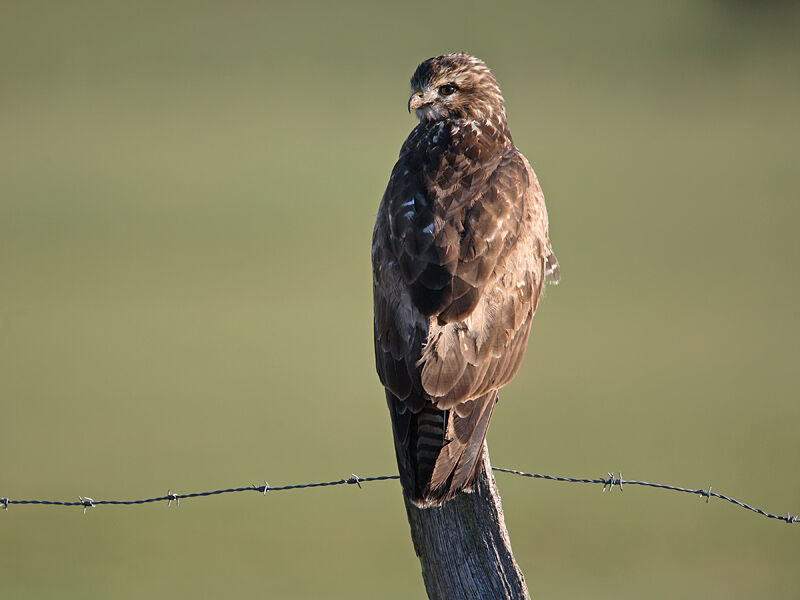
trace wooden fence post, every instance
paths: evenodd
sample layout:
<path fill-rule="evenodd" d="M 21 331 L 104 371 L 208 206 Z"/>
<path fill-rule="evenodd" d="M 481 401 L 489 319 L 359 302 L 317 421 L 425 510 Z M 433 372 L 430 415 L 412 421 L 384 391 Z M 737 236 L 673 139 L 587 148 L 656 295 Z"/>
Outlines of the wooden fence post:
<path fill-rule="evenodd" d="M 485 442 L 475 492 L 462 493 L 439 509 L 420 509 L 405 500 L 414 547 L 422 565 L 422 573 L 428 595 L 431 600 L 530 600 L 524 578 L 513 556 L 499 495 L 491 469 L 487 447 Z"/>

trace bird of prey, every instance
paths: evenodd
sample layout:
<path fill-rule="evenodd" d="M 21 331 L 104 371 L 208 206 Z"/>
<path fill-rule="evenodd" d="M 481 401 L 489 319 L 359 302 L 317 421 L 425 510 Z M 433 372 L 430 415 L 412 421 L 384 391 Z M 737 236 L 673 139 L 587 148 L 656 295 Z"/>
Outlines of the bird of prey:
<path fill-rule="evenodd" d="M 378 210 L 372 243 L 375 354 L 377 370 L 387 396 L 401 483 L 407 498 L 419 507 L 438 506 L 473 486 L 484 440 L 499 389 L 510 381 L 520 366 L 545 278 L 557 279 L 558 269 L 549 239 L 548 220 L 543 195 L 534 171 L 513 142 L 507 126 L 504 101 L 495 78 L 483 61 L 462 52 L 434 57 L 422 62 L 413 74 L 408 107 L 420 120 L 403 144 Z"/>

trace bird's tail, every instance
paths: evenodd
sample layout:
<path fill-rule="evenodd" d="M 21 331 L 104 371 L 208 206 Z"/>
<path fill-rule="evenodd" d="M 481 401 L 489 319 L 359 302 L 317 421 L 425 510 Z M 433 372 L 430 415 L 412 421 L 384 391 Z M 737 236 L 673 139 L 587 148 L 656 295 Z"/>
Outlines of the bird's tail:
<path fill-rule="evenodd" d="M 406 403 L 387 391 L 387 401 L 391 416 L 400 479 L 406 496 L 418 507 L 440 506 L 463 490 L 472 490 L 479 460 L 492 412 L 497 399 L 497 391 L 490 392 L 476 399 L 447 410 L 438 409 L 433 403 L 426 402 L 418 412 L 413 412 Z"/>

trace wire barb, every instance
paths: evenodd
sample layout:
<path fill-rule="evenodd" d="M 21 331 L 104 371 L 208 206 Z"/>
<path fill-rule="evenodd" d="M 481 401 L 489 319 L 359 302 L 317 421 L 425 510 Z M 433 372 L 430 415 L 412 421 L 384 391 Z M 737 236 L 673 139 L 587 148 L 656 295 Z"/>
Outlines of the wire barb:
<path fill-rule="evenodd" d="M 353 473 L 350 478 L 345 482 L 348 484 L 356 484 L 361 490 L 361 482 L 360 484 L 361 479 L 356 475 Z"/>
<path fill-rule="evenodd" d="M 171 493 L 171 490 L 168 490 L 166 498 L 167 498 L 168 502 L 168 508 L 171 507 L 171 504 L 173 500 L 176 502 L 176 507 L 178 507 L 180 503 L 180 495 Z"/>
<path fill-rule="evenodd" d="M 712 486 L 710 484 L 708 488 L 709 489 L 705 492 L 706 500 L 706 504 L 708 504 L 710 499 L 712 495 L 711 488 L 712 490 Z"/>
<path fill-rule="evenodd" d="M 270 488 L 268 483 L 265 479 L 264 485 L 262 486 L 256 486 L 255 484 L 251 484 L 251 488 L 255 491 L 262 492 L 265 497 Z"/>
<path fill-rule="evenodd" d="M 78 496 L 80 503 L 78 504 L 83 506 L 83 514 L 85 515 L 88 508 L 94 508 L 95 504 L 93 499 L 89 497 Z"/>
<path fill-rule="evenodd" d="M 608 472 L 608 479 L 602 479 L 603 487 L 602 492 L 605 492 L 607 488 L 611 491 L 613 491 L 614 486 L 618 485 L 621 493 L 623 490 L 623 482 L 621 472 L 618 472 L 618 476 L 616 479 L 613 474 L 614 473 Z"/>
<path fill-rule="evenodd" d="M 7 511 L 8 510 L 9 500 L 8 498 L 0 498 L 0 503 L 2 503 L 3 507 L 3 509 Z"/>

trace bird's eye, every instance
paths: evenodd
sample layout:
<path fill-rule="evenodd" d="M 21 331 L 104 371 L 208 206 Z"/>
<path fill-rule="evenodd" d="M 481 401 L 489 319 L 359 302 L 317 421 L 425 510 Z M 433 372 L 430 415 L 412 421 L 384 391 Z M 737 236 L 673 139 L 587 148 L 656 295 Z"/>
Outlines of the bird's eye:
<path fill-rule="evenodd" d="M 446 96 L 452 95 L 456 90 L 457 89 L 454 85 L 450 84 L 445 84 L 441 86 L 440 85 L 439 92 L 440 94 Z"/>

